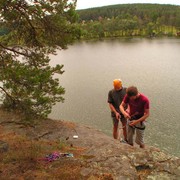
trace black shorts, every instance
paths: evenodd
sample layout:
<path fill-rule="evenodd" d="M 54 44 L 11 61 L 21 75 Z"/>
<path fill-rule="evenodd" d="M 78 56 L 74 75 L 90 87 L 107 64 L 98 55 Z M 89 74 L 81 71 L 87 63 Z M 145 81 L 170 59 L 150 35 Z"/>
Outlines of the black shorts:
<path fill-rule="evenodd" d="M 118 126 L 119 120 L 117 120 L 115 116 L 112 116 L 113 124 L 114 126 Z M 120 118 L 121 123 L 126 123 L 126 119 L 123 117 Z"/>

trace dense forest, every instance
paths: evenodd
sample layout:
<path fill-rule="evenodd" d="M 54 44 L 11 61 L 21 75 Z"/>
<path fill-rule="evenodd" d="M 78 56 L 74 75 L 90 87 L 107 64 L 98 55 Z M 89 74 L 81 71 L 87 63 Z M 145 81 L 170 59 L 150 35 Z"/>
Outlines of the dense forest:
<path fill-rule="evenodd" d="M 113 5 L 101 7 L 87 9 L 81 10 L 76 10 L 77 15 L 73 17 L 78 21 L 76 25 L 78 29 L 81 29 L 81 31 L 77 32 L 79 37 L 82 39 L 103 38 L 112 37 L 122 37 L 143 36 L 147 37 L 162 36 L 180 36 L 180 6 L 171 5 L 149 4 L 122 4 L 118 5 Z M 0 36 L 4 35 L 9 33 L 9 30 L 5 27 L 3 22 L 0 22 Z"/>
<path fill-rule="evenodd" d="M 77 12 L 79 16 L 79 24 L 82 29 L 82 38 L 88 39 L 93 38 L 115 37 L 132 36 L 147 36 L 151 37 L 156 36 L 180 36 L 180 6 L 171 5 L 149 4 L 121 4 L 119 5 L 115 5 L 79 10 Z"/>

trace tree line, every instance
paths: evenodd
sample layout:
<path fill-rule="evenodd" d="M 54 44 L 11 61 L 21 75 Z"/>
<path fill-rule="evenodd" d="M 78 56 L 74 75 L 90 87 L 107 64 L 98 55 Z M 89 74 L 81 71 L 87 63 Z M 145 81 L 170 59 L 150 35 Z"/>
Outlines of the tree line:
<path fill-rule="evenodd" d="M 177 35 L 180 30 L 180 6 L 171 5 L 149 4 L 122 4 L 120 5 L 115 5 L 79 10 L 77 12 L 79 16 L 79 24 L 82 29 L 82 38 L 101 38 L 105 37 L 138 36 L 158 36 L 165 35 L 172 36 Z"/>

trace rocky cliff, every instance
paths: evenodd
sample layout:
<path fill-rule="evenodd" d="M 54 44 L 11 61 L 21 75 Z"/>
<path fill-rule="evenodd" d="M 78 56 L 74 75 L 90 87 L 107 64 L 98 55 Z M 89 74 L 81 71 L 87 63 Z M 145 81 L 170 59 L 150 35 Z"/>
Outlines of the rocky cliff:
<path fill-rule="evenodd" d="M 31 139 L 37 140 L 44 139 L 49 141 L 58 140 L 65 142 L 72 147 L 77 147 L 85 148 L 81 157 L 76 161 L 82 165 L 79 171 L 81 175 L 81 179 L 97 179 L 97 177 L 102 177 L 99 179 L 108 179 L 127 180 L 125 179 L 134 180 L 138 179 L 161 180 L 176 180 L 180 179 L 180 158 L 169 155 L 156 148 L 152 147 L 148 147 L 145 149 L 141 149 L 138 147 L 133 147 L 115 140 L 99 131 L 90 127 L 63 121 L 48 120 L 44 120 L 37 124 L 28 128 L 23 126 L 16 118 L 12 116 L 8 117 L 7 114 L 0 117 L 0 123 L 3 128 L 7 130 L 15 132 L 19 134 L 24 135 Z M 74 138 L 73 137 L 74 135 L 79 136 Z"/>

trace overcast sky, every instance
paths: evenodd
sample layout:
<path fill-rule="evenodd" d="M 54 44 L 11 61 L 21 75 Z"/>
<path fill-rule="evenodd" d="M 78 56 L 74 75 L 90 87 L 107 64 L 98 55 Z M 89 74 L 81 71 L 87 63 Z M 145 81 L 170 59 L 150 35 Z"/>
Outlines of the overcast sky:
<path fill-rule="evenodd" d="M 138 3 L 148 3 L 163 4 L 167 4 L 180 5 L 180 0 L 77 0 L 77 5 L 76 9 L 84 9 L 88 8 L 104 6 L 108 5 L 117 4 L 121 4 Z"/>

